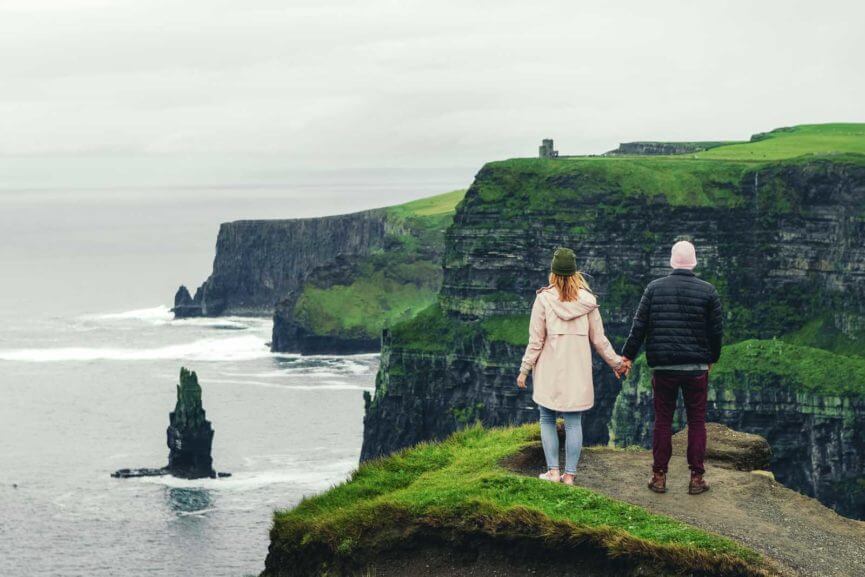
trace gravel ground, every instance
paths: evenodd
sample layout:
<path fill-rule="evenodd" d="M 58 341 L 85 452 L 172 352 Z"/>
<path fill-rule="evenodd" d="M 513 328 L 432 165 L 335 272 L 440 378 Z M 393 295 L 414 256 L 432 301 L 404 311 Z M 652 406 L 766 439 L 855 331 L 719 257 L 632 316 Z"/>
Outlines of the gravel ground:
<path fill-rule="evenodd" d="M 645 487 L 651 475 L 651 453 L 643 450 L 619 450 L 604 448 L 585 449 L 578 469 L 577 484 L 617 499 L 641 506 L 655 513 L 666 515 L 711 532 L 726 536 L 762 553 L 777 563 L 782 573 L 794 577 L 865 577 L 865 523 L 840 516 L 817 501 L 784 487 L 766 475 L 723 468 L 707 463 L 706 479 L 711 485 L 710 492 L 695 496 L 687 495 L 689 472 L 683 456 L 673 456 L 668 476 L 668 494 L 655 494 Z M 536 475 L 543 467 L 543 456 L 539 446 L 510 461 L 510 467 L 523 474 Z"/>

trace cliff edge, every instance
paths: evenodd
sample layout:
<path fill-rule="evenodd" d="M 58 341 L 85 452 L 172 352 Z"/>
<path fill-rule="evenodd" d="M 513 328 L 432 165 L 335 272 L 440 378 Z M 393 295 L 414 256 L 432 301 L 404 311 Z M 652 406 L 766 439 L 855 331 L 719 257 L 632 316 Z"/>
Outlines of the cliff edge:
<path fill-rule="evenodd" d="M 669 494 L 657 496 L 646 488 L 649 454 L 641 449 L 587 448 L 573 487 L 541 481 L 535 475 L 544 468 L 537 425 L 516 428 L 488 429 L 469 427 L 440 443 L 423 444 L 386 458 L 364 463 L 349 481 L 276 515 L 263 577 L 375 574 L 379 577 L 501 575 L 506 577 L 572 575 L 578 566 L 581 577 L 687 575 L 714 576 L 855 577 L 865 568 L 865 524 L 840 517 L 814 500 L 778 485 L 767 472 L 756 473 L 741 469 L 765 464 L 768 448 L 765 440 L 714 426 L 710 428 L 707 478 L 715 484 L 708 494 L 692 497 L 686 494 L 687 475 L 683 457 L 674 457 Z"/>

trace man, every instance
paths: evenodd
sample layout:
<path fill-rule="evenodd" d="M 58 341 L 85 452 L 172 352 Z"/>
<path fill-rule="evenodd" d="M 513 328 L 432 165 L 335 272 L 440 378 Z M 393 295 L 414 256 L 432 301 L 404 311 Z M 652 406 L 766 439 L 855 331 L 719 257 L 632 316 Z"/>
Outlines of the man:
<path fill-rule="evenodd" d="M 679 241 L 672 247 L 670 264 L 673 269 L 668 276 L 652 281 L 645 290 L 634 318 L 629 336 L 623 349 L 624 372 L 628 372 L 645 339 L 647 361 L 653 372 L 652 382 L 653 386 L 655 419 L 653 435 L 653 476 L 647 487 L 657 493 L 666 493 L 666 477 L 672 450 L 672 421 L 680 388 L 683 392 L 688 424 L 688 441 L 687 458 L 691 473 L 689 493 L 695 495 L 709 490 L 709 484 L 703 479 L 706 444 L 705 422 L 707 402 L 708 373 L 720 357 L 723 329 L 720 298 L 715 288 L 709 283 L 697 278 L 693 272 L 697 262 L 694 245 L 687 241 Z"/>

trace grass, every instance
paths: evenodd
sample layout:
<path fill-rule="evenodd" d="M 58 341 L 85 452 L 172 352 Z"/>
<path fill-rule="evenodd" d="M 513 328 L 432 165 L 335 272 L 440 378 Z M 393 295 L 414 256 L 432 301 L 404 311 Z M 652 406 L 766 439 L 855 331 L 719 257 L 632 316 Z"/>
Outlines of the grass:
<path fill-rule="evenodd" d="M 444 312 L 437 301 L 409 320 L 395 325 L 391 329 L 393 343 L 392 347 L 427 353 L 451 352 L 466 345 L 471 341 L 482 338 L 489 342 L 501 342 L 515 346 L 525 346 L 528 342 L 528 315 L 505 315 L 495 316 L 479 321 L 468 321 L 450 317 Z"/>
<path fill-rule="evenodd" d="M 388 207 L 387 209 L 391 214 L 405 218 L 412 217 L 428 217 L 454 213 L 458 204 L 464 197 L 466 190 L 462 189 L 420 199 L 399 205 Z"/>
<path fill-rule="evenodd" d="M 434 303 L 441 280 L 440 254 L 444 247 L 444 231 L 452 221 L 456 205 L 462 200 L 466 190 L 458 190 L 386 208 L 389 225 L 389 241 L 382 253 L 358 259 L 354 265 L 350 281 L 337 284 L 326 278 L 306 283 L 294 307 L 293 315 L 296 322 L 314 334 L 371 339 L 377 338 L 383 328 L 411 318 L 419 312 Z"/>
<path fill-rule="evenodd" d="M 362 464 L 349 481 L 321 495 L 306 499 L 293 509 L 277 512 L 271 534 L 272 544 L 265 574 L 278 575 L 281 567 L 292 567 L 296 574 L 317 574 L 324 568 L 355 565 L 360 566 L 390 548 L 398 547 L 415 534 L 437 532 L 455 540 L 480 536 L 494 537 L 508 544 L 519 538 L 552 549 L 565 550 L 588 544 L 607 558 L 622 556 L 669 569 L 711 570 L 713 575 L 751 574 L 763 563 L 756 553 L 724 538 L 704 532 L 683 523 L 601 495 L 583 488 L 553 484 L 506 471 L 499 462 L 539 440 L 537 424 L 514 428 L 484 430 L 479 426 L 470 427 L 439 443 L 425 443 L 386 458 Z"/>
<path fill-rule="evenodd" d="M 425 309 L 410 320 L 395 325 L 391 331 L 393 342 L 400 348 L 406 348 L 429 353 L 450 351 L 454 349 L 457 342 L 471 339 L 477 332 L 473 325 L 451 319 L 442 311 L 440 305 L 436 302 Z"/>
<path fill-rule="evenodd" d="M 823 395 L 843 397 L 865 397 L 865 358 L 848 356 L 816 348 L 791 344 L 780 340 L 757 340 L 751 339 L 724 347 L 720 361 L 712 370 L 712 381 L 719 385 L 732 388 L 790 387 L 797 391 Z"/>
<path fill-rule="evenodd" d="M 389 259 L 387 255 L 378 255 L 359 263 L 360 272 L 354 281 L 346 285 L 335 284 L 327 287 L 320 287 L 307 283 L 295 305 L 294 314 L 296 321 L 318 335 L 336 335 L 344 337 L 376 338 L 384 327 L 409 319 L 435 302 L 441 278 L 439 263 L 424 260 L 408 261 L 397 255 Z"/>
<path fill-rule="evenodd" d="M 808 322 L 798 330 L 784 335 L 781 339 L 789 344 L 814 347 L 849 356 L 863 356 L 865 352 L 865 335 L 848 336 L 836 328 L 830 317 L 822 316 Z"/>
<path fill-rule="evenodd" d="M 865 154 L 865 123 L 835 123 L 826 124 L 802 125 L 774 130 L 770 132 L 755 136 L 752 142 L 717 147 L 695 155 L 700 159 L 766 161 L 787 159 L 807 155 Z"/>
<path fill-rule="evenodd" d="M 501 341 L 516 346 L 524 346 L 528 344 L 528 337 L 529 315 L 504 315 L 487 318 L 480 323 L 488 339 L 492 341 Z"/>
<path fill-rule="evenodd" d="M 796 392 L 845 398 L 865 398 L 865 358 L 840 354 L 817 348 L 792 344 L 776 339 L 749 339 L 723 347 L 721 358 L 711 371 L 711 386 L 726 389 L 750 389 L 789 388 Z M 648 368 L 644 354 L 634 363 L 640 367 L 633 373 L 639 380 L 637 386 L 644 390 L 651 390 L 651 372 Z"/>
<path fill-rule="evenodd" d="M 754 172 L 777 168 L 779 164 L 826 161 L 865 164 L 865 124 L 842 124 L 805 125 L 777 130 L 757 136 L 752 142 L 716 146 L 699 153 L 678 155 L 593 157 L 581 156 L 547 159 L 522 158 L 488 163 L 478 175 L 464 202 L 474 204 L 495 204 L 503 206 L 505 216 L 523 216 L 529 212 L 550 213 L 572 226 L 583 224 L 575 221 L 575 214 L 586 211 L 585 206 L 574 205 L 575 201 L 603 213 L 619 214 L 624 211 L 641 209 L 640 205 L 627 201 L 638 198 L 651 202 L 663 202 L 675 206 L 704 207 L 737 207 L 746 202 L 744 185 L 754 181 Z M 760 194 L 771 184 L 764 173 Z M 788 208 L 781 199 L 776 209 Z"/>
<path fill-rule="evenodd" d="M 517 159 L 488 163 L 475 181 L 477 195 L 482 202 L 498 202 L 520 206 L 523 210 L 548 209 L 562 202 L 577 200 L 602 203 L 617 202 L 638 197 L 659 200 L 676 206 L 738 206 L 744 201 L 739 192 L 744 173 L 752 167 L 741 162 L 687 160 L 677 157 L 576 157 L 557 160 Z"/>

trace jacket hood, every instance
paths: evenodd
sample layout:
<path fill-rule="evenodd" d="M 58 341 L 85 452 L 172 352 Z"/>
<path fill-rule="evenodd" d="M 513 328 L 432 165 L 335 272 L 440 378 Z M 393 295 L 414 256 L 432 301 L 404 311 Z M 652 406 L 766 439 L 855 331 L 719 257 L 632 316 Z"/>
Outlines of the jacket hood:
<path fill-rule="evenodd" d="M 558 291 L 552 286 L 542 290 L 540 295 L 556 316 L 565 321 L 571 320 L 588 314 L 598 307 L 595 297 L 587 291 L 583 290 L 580 291 L 578 300 L 566 302 L 559 300 Z"/>

